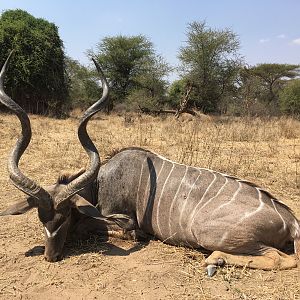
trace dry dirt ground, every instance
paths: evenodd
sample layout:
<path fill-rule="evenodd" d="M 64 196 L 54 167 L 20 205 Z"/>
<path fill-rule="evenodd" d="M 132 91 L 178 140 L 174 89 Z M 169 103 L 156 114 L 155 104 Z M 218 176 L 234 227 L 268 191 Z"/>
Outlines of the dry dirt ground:
<path fill-rule="evenodd" d="M 8 216 L 0 218 L 0 299 L 296 299 L 300 300 L 300 268 L 282 271 L 265 271 L 237 268 L 233 265 L 219 270 L 213 278 L 206 277 L 203 267 L 204 254 L 194 250 L 170 246 L 154 240 L 146 244 L 114 239 L 104 241 L 96 235 L 85 241 L 74 241 L 66 243 L 65 260 L 55 263 L 47 263 L 43 257 L 43 232 L 35 210 L 20 216 Z M 89 130 L 103 157 L 115 148 L 130 146 L 141 146 L 155 151 L 176 161 L 219 170 L 251 180 L 267 188 L 292 208 L 300 219 L 300 122 L 290 119 L 274 119 L 268 120 L 212 119 L 194 120 L 187 118 L 176 122 L 170 118 L 165 119 L 127 115 L 125 116 L 102 116 L 90 122 Z M 20 168 L 29 176 L 43 185 L 51 184 L 62 171 L 74 171 L 86 165 L 86 155 L 77 142 L 76 134 L 77 118 L 72 118 L 65 120 L 55 120 L 43 117 L 30 116 L 32 121 L 33 139 L 21 162 Z M 20 125 L 14 116 L 0 115 L 0 211 L 24 195 L 15 189 L 9 181 L 6 167 L 8 154 L 18 135 Z"/>

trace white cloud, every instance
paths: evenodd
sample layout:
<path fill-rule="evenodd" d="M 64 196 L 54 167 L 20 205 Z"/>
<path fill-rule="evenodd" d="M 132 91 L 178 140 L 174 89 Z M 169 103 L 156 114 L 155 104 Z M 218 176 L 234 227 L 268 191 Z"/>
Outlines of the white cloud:
<path fill-rule="evenodd" d="M 280 34 L 276 36 L 278 37 L 276 38 L 282 39 L 286 38 L 286 35 L 284 34 Z"/>
<path fill-rule="evenodd" d="M 292 44 L 300 45 L 300 38 L 298 38 L 293 40 L 292 39 Z"/>
<path fill-rule="evenodd" d="M 266 43 L 270 41 L 270 39 L 268 38 L 263 38 L 258 41 L 261 43 Z"/>

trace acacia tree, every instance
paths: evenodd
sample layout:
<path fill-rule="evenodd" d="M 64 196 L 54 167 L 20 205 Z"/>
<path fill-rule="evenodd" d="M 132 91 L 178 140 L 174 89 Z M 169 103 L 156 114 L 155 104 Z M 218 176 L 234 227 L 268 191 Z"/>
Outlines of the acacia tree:
<path fill-rule="evenodd" d="M 233 94 L 236 90 L 235 83 L 241 63 L 241 59 L 238 53 L 239 45 L 239 41 L 237 35 L 228 29 L 222 30 L 215 30 L 208 27 L 205 22 L 193 22 L 188 25 L 187 32 L 187 38 L 186 45 L 180 48 L 179 57 L 181 64 L 182 78 L 190 82 L 194 87 L 192 100 L 196 107 L 206 112 L 220 112 L 222 104 L 228 96 Z"/>
<path fill-rule="evenodd" d="M 59 36 L 57 27 L 54 24 L 42 19 L 34 17 L 25 11 L 19 9 L 15 10 L 8 10 L 3 13 L 0 18 L 0 63 L 3 64 L 10 51 L 15 50 L 11 65 L 8 71 L 7 78 L 5 83 L 8 94 L 18 103 L 28 111 L 34 113 L 38 113 L 49 114 L 58 116 L 62 114 L 63 108 L 66 103 L 68 94 L 67 85 L 67 80 L 65 74 L 65 68 L 63 44 Z"/>
<path fill-rule="evenodd" d="M 128 101 L 133 100 L 129 96 L 133 94 L 141 92 L 148 97 L 152 98 L 162 96 L 165 92 L 165 82 L 163 78 L 169 72 L 169 67 L 160 56 L 156 54 L 152 43 L 144 35 L 130 36 L 125 36 L 119 35 L 114 37 L 106 37 L 97 44 L 95 51 L 90 50 L 88 53 L 96 58 L 102 66 L 110 82 L 112 89 L 112 100 L 116 102 L 123 102 L 127 99 Z"/>
<path fill-rule="evenodd" d="M 287 79 L 292 79 L 299 75 L 299 66 L 290 64 L 278 64 L 272 63 L 274 64 L 260 64 L 256 66 L 252 67 L 247 70 L 249 74 L 258 78 L 259 78 L 262 86 L 266 91 L 265 95 L 261 95 L 262 99 L 270 103 L 271 102 L 275 102 L 276 107 L 278 104 L 278 93 L 282 87 L 282 83 Z"/>

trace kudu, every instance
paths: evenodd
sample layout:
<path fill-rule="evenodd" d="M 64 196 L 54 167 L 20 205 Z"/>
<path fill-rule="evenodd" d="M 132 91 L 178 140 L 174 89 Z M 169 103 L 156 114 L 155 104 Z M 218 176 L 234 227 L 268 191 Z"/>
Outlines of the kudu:
<path fill-rule="evenodd" d="M 127 230 L 137 230 L 152 235 L 165 242 L 175 245 L 180 245 L 196 248 L 204 248 L 213 252 L 206 260 L 207 264 L 217 265 L 224 262 L 237 265 L 246 265 L 253 268 L 268 269 L 278 268 L 283 269 L 296 267 L 300 256 L 300 229 L 299 222 L 288 207 L 265 190 L 250 182 L 211 170 L 179 164 L 147 150 L 139 148 L 126 148 L 116 154 L 98 169 L 94 167 L 94 174 L 78 186 L 77 181 L 81 182 L 82 175 L 70 182 L 66 186 L 62 185 L 62 192 L 51 196 L 39 187 L 39 199 L 47 199 L 39 202 L 31 200 L 38 208 L 41 217 L 41 211 L 58 207 L 63 203 L 76 203 L 77 199 L 91 203 L 87 207 L 93 204 L 98 206 L 100 213 L 91 216 L 101 218 L 100 220 L 90 218 L 95 228 L 103 226 L 103 222 L 114 222 Z M 63 220 L 59 222 L 52 216 L 45 221 L 41 219 L 49 232 L 47 236 L 54 235 L 60 236 L 62 230 L 70 225 Z M 289 256 L 279 250 L 289 241 L 294 241 L 295 256 Z M 24 210 L 11 208 L 2 214 L 10 214 L 15 211 L 22 212 L 28 210 L 28 199 L 21 207 L 26 206 Z M 90 223 L 86 220 L 78 225 L 79 230 L 89 229 Z M 102 78 L 105 88 L 105 94 L 108 88 L 104 78 Z M 36 192 L 32 198 L 32 191 L 30 199 L 37 199 Z M 95 157 L 96 148 L 91 152 Z M 81 139 L 81 143 L 85 145 L 85 139 Z M 16 185 L 24 191 L 21 184 Z M 102 74 L 98 65 L 96 64 L 98 71 Z M 23 125 L 23 130 L 30 126 Z"/>
<path fill-rule="evenodd" d="M 90 164 L 88 170 L 80 170 L 77 174 L 60 176 L 56 184 L 43 188 L 21 172 L 18 166 L 19 160 L 26 149 L 31 139 L 31 129 L 30 120 L 24 110 L 9 97 L 4 93 L 4 78 L 9 60 L 12 54 L 12 51 L 3 66 L 0 75 L 0 102 L 16 114 L 20 121 L 22 129 L 21 135 L 11 153 L 8 164 L 8 169 L 12 183 L 19 189 L 29 196 L 26 199 L 11 206 L 0 214 L 0 216 L 22 214 L 33 208 L 38 208 L 38 216 L 44 227 L 45 235 L 45 259 L 52 262 L 60 259 L 62 255 L 63 247 L 70 228 L 74 228 L 81 218 L 81 214 L 97 219 L 100 223 L 114 223 L 118 224 L 123 221 L 128 222 L 128 217 L 124 215 L 117 215 L 103 216 L 96 207 L 79 195 L 84 188 L 96 179 L 100 165 L 100 160 L 98 152 L 90 138 L 86 130 L 87 124 L 91 117 L 105 105 L 108 97 L 108 85 L 106 80 L 99 65 L 95 62 L 98 71 L 101 77 L 103 92 L 102 98 L 100 99 L 86 111 L 81 120 L 78 129 L 78 137 L 90 160 Z"/>

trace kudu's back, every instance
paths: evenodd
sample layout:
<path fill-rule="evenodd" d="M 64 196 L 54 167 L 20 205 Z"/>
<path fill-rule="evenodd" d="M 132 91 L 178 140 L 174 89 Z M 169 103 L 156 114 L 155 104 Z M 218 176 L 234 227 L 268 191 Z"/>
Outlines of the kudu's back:
<path fill-rule="evenodd" d="M 203 247 L 209 250 L 218 250 L 230 253 L 243 253 L 256 254 L 268 247 L 280 248 L 288 241 L 300 237 L 299 222 L 288 207 L 276 200 L 267 192 L 251 183 L 223 174 L 210 170 L 178 164 L 146 150 L 135 148 L 130 148 L 121 151 L 101 167 L 98 178 L 99 182 L 99 202 L 103 214 L 118 213 L 125 213 L 135 218 L 140 229 L 168 243 L 178 245 L 184 245 L 195 248 Z"/>

